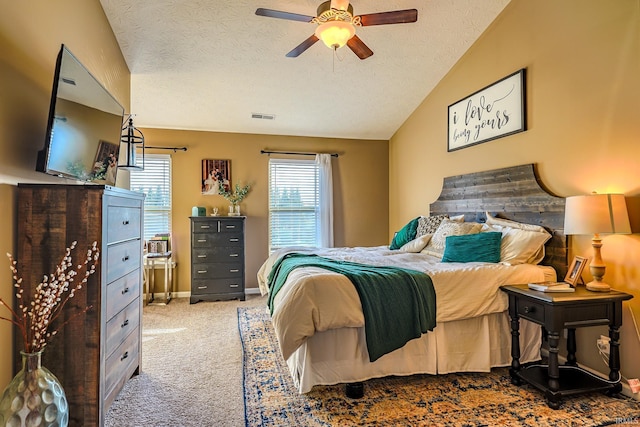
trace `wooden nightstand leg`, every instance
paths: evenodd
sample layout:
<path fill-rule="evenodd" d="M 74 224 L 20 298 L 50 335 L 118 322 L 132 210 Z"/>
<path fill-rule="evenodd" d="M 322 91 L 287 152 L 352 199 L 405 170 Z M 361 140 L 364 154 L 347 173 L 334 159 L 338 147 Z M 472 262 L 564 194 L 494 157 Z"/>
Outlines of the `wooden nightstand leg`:
<path fill-rule="evenodd" d="M 575 355 L 577 347 L 576 342 L 576 337 L 575 328 L 569 328 L 567 338 L 567 353 L 568 351 L 566 365 L 577 366 L 577 360 Z"/>
<path fill-rule="evenodd" d="M 521 368 L 520 361 L 519 332 L 519 317 L 516 308 L 517 304 L 512 296 L 509 296 L 510 301 L 509 306 L 509 310 L 512 340 L 511 351 L 512 361 L 510 370 L 511 382 L 515 385 L 521 385 L 522 381 L 518 375 Z"/>
<path fill-rule="evenodd" d="M 558 331 L 549 331 L 549 349 L 548 372 L 548 387 L 549 389 L 546 395 L 549 407 L 553 409 L 558 409 L 560 406 L 561 398 L 557 393 L 559 390 L 559 377 L 558 348 L 560 336 Z"/>
<path fill-rule="evenodd" d="M 610 347 L 609 368 L 610 366 L 609 380 L 614 381 L 618 381 L 620 378 L 619 371 L 620 367 L 619 338 L 619 328 L 616 326 L 610 326 L 609 331 L 610 343 Z M 609 393 L 618 393 L 622 391 L 622 385 L 619 381 L 614 387 Z"/>

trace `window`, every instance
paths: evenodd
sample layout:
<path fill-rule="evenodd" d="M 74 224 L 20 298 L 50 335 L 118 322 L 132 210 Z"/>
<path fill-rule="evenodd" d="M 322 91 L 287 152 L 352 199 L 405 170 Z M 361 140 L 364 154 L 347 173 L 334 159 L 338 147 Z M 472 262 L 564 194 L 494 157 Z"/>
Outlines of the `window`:
<path fill-rule="evenodd" d="M 314 247 L 318 246 L 317 230 L 319 218 L 319 168 L 314 160 L 269 159 L 269 236 L 270 252 L 286 246 L 297 246 Z"/>
<path fill-rule="evenodd" d="M 130 186 L 131 190 L 141 192 L 146 194 L 144 206 L 144 239 L 148 241 L 150 238 L 159 233 L 171 233 L 171 156 L 159 154 L 146 154 L 144 160 L 144 170 L 131 170 L 130 177 Z"/>

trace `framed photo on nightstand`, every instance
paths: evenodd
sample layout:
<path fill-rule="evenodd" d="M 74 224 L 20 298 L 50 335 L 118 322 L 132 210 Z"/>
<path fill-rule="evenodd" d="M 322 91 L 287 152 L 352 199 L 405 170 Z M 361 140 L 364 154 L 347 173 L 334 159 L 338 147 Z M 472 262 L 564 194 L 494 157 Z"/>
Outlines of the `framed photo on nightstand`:
<path fill-rule="evenodd" d="M 588 258 L 578 256 L 574 256 L 573 260 L 570 266 L 564 279 L 564 283 L 569 283 L 572 287 L 576 286 L 581 277 L 582 272 L 588 262 Z"/>

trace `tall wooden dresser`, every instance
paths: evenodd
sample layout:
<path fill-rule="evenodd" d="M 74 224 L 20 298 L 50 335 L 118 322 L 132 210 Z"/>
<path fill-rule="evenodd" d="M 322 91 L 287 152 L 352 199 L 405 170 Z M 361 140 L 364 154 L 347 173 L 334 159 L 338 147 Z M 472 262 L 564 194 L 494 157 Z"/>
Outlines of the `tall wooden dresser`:
<path fill-rule="evenodd" d="M 64 320 L 70 321 L 50 342 L 43 353 L 42 362 L 62 383 L 69 405 L 69 426 L 103 426 L 106 412 L 127 380 L 133 375 L 139 373 L 141 364 L 142 260 L 143 194 L 102 185 L 68 185 L 18 184 L 18 267 L 25 285 L 35 287 L 42 279 L 43 275 L 51 273 L 73 241 L 77 241 L 77 247 L 71 254 L 74 265 L 83 261 L 87 249 L 96 241 L 101 252 L 96 273 L 89 277 L 89 283 L 71 299 L 65 308 Z M 75 317 L 71 315 L 88 306 L 92 307 L 86 314 Z M 16 339 L 16 352 L 24 346 Z"/>
<path fill-rule="evenodd" d="M 190 302 L 195 303 L 202 300 L 210 301 L 236 299 L 245 300 L 245 279 L 244 228 L 245 217 L 190 217 L 191 221 L 191 293 Z"/>

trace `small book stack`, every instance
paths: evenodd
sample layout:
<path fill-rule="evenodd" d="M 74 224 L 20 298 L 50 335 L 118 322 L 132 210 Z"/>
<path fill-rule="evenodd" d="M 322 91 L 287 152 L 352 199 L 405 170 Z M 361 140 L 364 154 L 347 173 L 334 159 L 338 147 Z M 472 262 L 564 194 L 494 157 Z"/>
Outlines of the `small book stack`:
<path fill-rule="evenodd" d="M 529 283 L 528 285 L 529 289 L 545 292 L 573 292 L 576 290 L 570 284 L 562 282 L 545 282 L 543 283 Z"/>
<path fill-rule="evenodd" d="M 157 234 L 153 237 L 152 237 L 148 243 L 148 253 L 166 253 L 168 250 L 168 246 L 169 234 L 165 233 Z"/>

